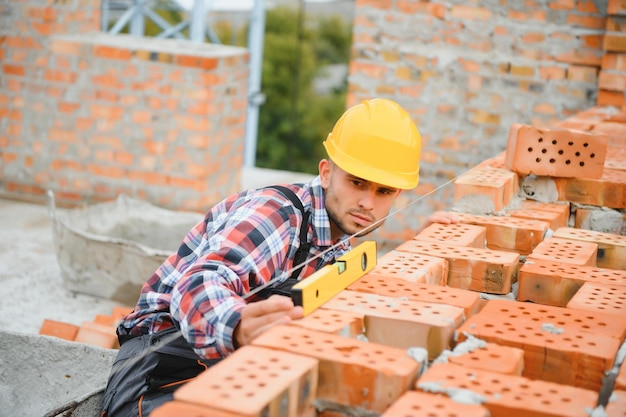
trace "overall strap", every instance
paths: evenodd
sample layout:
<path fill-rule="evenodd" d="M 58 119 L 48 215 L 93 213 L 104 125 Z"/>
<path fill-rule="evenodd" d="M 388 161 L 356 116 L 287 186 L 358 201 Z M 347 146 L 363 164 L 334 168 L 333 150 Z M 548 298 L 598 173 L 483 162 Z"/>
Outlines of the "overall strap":
<path fill-rule="evenodd" d="M 286 187 L 278 185 L 272 185 L 264 188 L 273 188 L 280 192 L 292 202 L 296 208 L 298 208 L 302 214 L 303 218 L 300 228 L 300 232 L 299 237 L 300 241 L 300 245 L 295 254 L 293 261 L 293 266 L 301 265 L 298 269 L 294 271 L 288 279 L 297 281 L 298 277 L 305 265 L 304 262 L 306 261 L 311 245 L 307 238 L 308 222 L 311 213 L 305 210 L 301 200 L 292 190 Z"/>
<path fill-rule="evenodd" d="M 265 299 L 275 294 L 291 297 L 291 288 L 298 283 L 298 277 L 304 267 L 311 245 L 307 240 L 308 220 L 310 216 L 310 212 L 306 211 L 299 197 L 290 189 L 286 187 L 278 185 L 274 185 L 263 188 L 272 188 L 278 191 L 290 200 L 297 209 L 301 211 L 303 218 L 300 228 L 300 245 L 296 251 L 293 261 L 293 266 L 302 265 L 296 270 L 292 272 L 291 276 L 284 281 L 274 286 L 266 288 L 259 292 L 259 297 Z"/>

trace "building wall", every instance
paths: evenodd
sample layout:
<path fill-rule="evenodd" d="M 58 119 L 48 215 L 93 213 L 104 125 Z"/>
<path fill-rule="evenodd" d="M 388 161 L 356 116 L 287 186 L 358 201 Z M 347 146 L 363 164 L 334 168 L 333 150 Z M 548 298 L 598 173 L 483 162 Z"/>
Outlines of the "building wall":
<path fill-rule="evenodd" d="M 480 1 L 356 0 L 352 57 L 349 74 L 349 106 L 371 97 L 386 97 L 398 101 L 411 113 L 422 134 L 423 146 L 420 186 L 407 202 L 426 193 L 433 193 L 400 214 L 407 223 L 437 208 L 450 206 L 453 192 L 450 186 L 434 191 L 475 165 L 504 151 L 510 125 L 516 123 L 550 126 L 596 104 L 599 72 L 604 54 L 603 38 L 607 25 L 607 1 L 574 0 L 552 1 Z M 381 233 L 399 239 L 403 227 L 391 225 Z"/>
<path fill-rule="evenodd" d="M 73 205 L 109 200 L 123 193 L 146 200 L 166 208 L 200 211 L 240 188 L 247 100 L 248 52 L 242 48 L 194 43 L 187 41 L 112 35 L 99 32 L 99 1 L 50 2 L 43 0 L 6 3 L 2 5 L 0 94 L 0 153 L 2 160 L 0 171 L 0 193 L 7 196 L 36 199 L 43 197 L 47 190 L 53 191 L 59 204 Z"/>
<path fill-rule="evenodd" d="M 111 199 L 122 192 L 168 208 L 204 211 L 214 202 L 241 187 L 248 63 L 247 50 L 230 47 L 181 43 L 177 41 L 99 34 L 100 0 L 48 1 L 44 0 L 0 1 L 0 195 L 42 200 L 47 189 L 54 191 L 60 204 L 82 204 Z M 510 124 L 519 122 L 548 127 L 594 105 L 624 105 L 624 8 L 618 0 L 587 0 L 483 2 L 396 0 L 355 0 L 353 56 L 350 64 L 348 106 L 371 97 L 389 97 L 401 103 L 413 116 L 424 136 L 420 184 L 414 192 L 402 193 L 385 225 L 373 237 L 392 246 L 413 236 L 414 231 L 431 211 L 451 208 L 454 179 L 468 169 L 504 151 Z"/>

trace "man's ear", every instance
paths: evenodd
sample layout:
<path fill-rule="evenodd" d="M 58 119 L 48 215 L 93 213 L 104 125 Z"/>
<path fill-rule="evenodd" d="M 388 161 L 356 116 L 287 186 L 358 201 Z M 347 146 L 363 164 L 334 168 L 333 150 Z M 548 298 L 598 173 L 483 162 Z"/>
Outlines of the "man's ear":
<path fill-rule="evenodd" d="M 332 168 L 332 163 L 327 159 L 322 159 L 319 163 L 318 169 L 322 187 L 325 189 L 329 187 Z"/>

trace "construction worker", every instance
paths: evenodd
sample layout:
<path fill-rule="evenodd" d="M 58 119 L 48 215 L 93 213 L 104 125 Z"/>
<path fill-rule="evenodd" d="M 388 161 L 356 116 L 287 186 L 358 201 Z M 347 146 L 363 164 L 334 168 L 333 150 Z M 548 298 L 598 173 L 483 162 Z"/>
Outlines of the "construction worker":
<path fill-rule="evenodd" d="M 418 184 L 421 140 L 418 130 L 405 110 L 396 103 L 386 99 L 371 99 L 348 109 L 339 119 L 323 144 L 329 158 L 319 161 L 319 175 L 306 184 L 248 190 L 226 198 L 210 210 L 202 221 L 187 234 L 178 250 L 167 259 L 144 285 L 134 311 L 123 319 L 117 330 L 120 348 L 105 391 L 102 416 L 144 416 L 173 397 L 173 392 L 185 382 L 273 326 L 303 317 L 302 307 L 295 306 L 289 296 L 289 286 L 324 266 L 332 263 L 350 249 L 350 237 L 366 235 L 382 224 L 400 191 L 412 189 Z M 425 224 L 457 222 L 450 214 L 437 212 L 428 218 Z M 242 297 L 271 281 L 271 285 L 248 299 Z"/>

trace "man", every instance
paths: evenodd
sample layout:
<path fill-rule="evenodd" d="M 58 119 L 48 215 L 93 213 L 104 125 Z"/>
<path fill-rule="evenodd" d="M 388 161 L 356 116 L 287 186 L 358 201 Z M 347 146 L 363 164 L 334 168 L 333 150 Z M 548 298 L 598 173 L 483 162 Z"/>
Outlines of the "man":
<path fill-rule="evenodd" d="M 400 191 L 414 188 L 418 184 L 421 141 L 419 132 L 407 113 L 397 103 L 384 99 L 373 99 L 350 108 L 340 118 L 324 143 L 329 158 L 319 162 L 319 175 L 308 184 L 245 191 L 225 199 L 209 211 L 204 220 L 191 230 L 176 253 L 172 254 L 144 285 L 136 307 L 119 325 L 118 332 L 121 348 L 111 373 L 105 394 L 102 416 L 146 416 L 155 408 L 172 398 L 174 389 L 273 326 L 301 318 L 304 312 L 285 295 L 271 295 L 271 288 L 247 298 L 246 294 L 271 281 L 270 288 L 302 279 L 346 253 L 350 249 L 349 238 L 370 233 L 382 224 Z M 437 212 L 427 222 L 455 222 L 453 218 Z M 306 249 L 300 262 L 301 247 Z"/>

